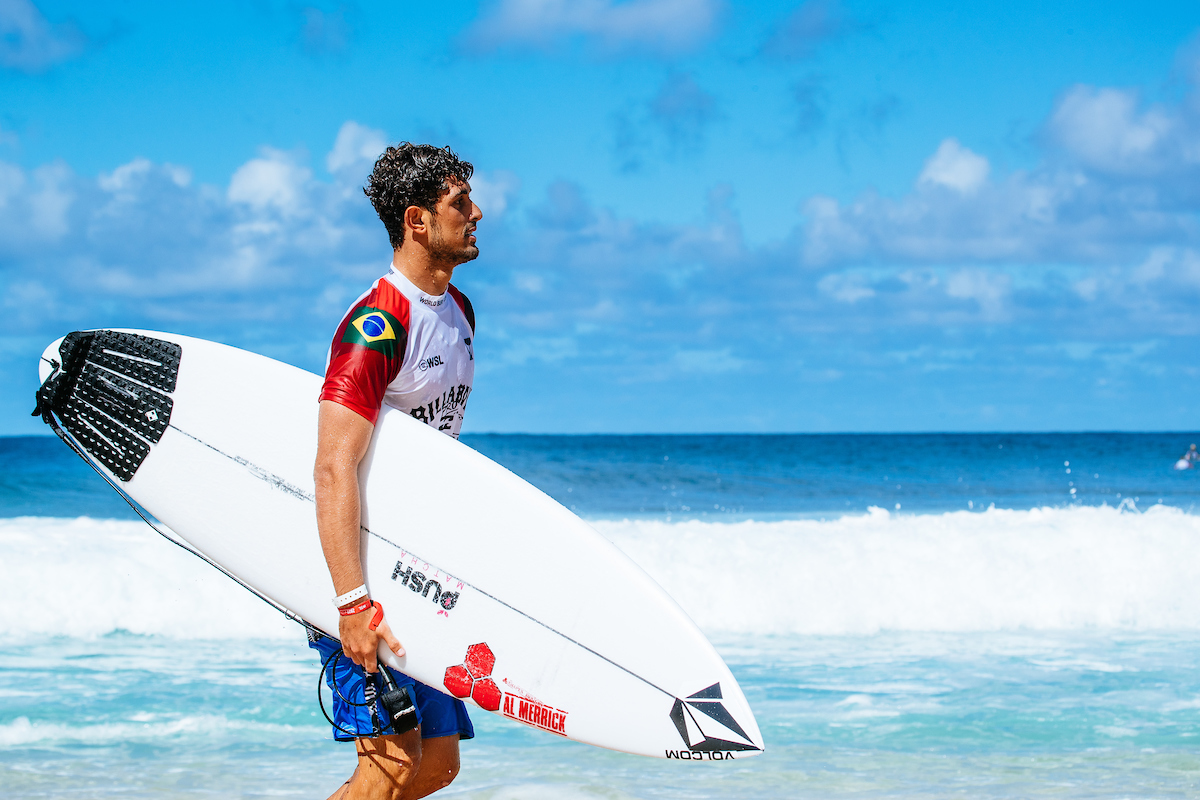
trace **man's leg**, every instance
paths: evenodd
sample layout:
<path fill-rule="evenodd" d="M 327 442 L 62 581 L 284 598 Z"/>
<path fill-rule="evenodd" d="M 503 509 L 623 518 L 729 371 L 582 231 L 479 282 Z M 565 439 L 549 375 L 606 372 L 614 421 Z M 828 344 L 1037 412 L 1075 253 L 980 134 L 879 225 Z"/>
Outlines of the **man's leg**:
<path fill-rule="evenodd" d="M 358 765 L 350 780 L 331 795 L 330 800 L 416 800 L 427 796 L 451 783 L 459 771 L 458 736 L 447 736 L 422 740 L 418 729 L 405 734 L 357 739 Z"/>
<path fill-rule="evenodd" d="M 434 738 L 422 739 L 421 744 L 421 757 L 419 767 L 410 787 L 406 800 L 416 800 L 427 796 L 449 785 L 459 773 L 460 763 L 458 734 Z"/>

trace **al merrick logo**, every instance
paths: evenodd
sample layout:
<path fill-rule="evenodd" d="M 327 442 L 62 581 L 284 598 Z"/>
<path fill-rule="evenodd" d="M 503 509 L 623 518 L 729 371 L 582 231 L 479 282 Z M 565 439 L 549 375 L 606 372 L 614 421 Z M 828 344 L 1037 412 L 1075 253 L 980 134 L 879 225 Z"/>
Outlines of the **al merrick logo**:
<path fill-rule="evenodd" d="M 444 677 L 444 686 L 454 696 L 461 699 L 469 697 L 485 710 L 501 713 L 507 717 L 555 734 L 566 736 L 565 728 L 568 712 L 544 704 L 533 699 L 501 690 L 492 676 L 496 658 L 487 643 L 478 643 L 468 647 L 464 663 L 447 668 Z"/>

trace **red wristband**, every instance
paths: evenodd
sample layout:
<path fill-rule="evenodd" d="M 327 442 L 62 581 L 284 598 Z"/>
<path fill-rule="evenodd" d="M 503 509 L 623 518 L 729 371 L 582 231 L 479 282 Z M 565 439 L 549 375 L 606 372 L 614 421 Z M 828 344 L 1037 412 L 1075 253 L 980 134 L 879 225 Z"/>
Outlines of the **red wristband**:
<path fill-rule="evenodd" d="M 384 616 L 383 608 L 381 604 L 375 601 L 372 605 L 376 610 L 373 618 L 369 624 L 369 629 L 374 632 L 382 621 Z"/>
<path fill-rule="evenodd" d="M 372 607 L 372 601 L 368 598 L 355 605 L 343 608 L 339 608 L 339 614 L 342 616 L 349 616 L 366 610 Z"/>

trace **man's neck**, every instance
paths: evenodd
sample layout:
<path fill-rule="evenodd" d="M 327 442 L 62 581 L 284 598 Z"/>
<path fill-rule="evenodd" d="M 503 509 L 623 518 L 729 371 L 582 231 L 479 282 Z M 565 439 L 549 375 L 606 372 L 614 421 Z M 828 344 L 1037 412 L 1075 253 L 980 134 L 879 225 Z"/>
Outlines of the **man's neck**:
<path fill-rule="evenodd" d="M 430 259 L 427 251 L 417 246 L 403 246 L 394 250 L 392 265 L 396 270 L 410 281 L 419 289 L 427 294 L 438 296 L 444 294 L 451 279 L 455 265 Z"/>

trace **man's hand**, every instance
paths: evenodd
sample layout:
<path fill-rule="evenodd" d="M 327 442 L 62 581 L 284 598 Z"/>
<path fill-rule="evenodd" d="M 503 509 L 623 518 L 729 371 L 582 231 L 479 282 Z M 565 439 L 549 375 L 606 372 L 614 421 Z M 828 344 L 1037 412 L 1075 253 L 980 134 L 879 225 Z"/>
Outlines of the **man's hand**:
<path fill-rule="evenodd" d="M 385 619 L 381 621 L 376 630 L 370 630 L 370 622 L 375 613 L 373 608 L 361 612 L 340 618 L 339 627 L 339 635 L 345 655 L 369 673 L 378 671 L 377 663 L 379 642 L 381 638 L 397 656 L 402 656 L 406 653 L 403 647 L 393 634 Z"/>

